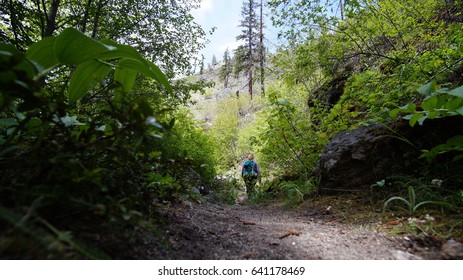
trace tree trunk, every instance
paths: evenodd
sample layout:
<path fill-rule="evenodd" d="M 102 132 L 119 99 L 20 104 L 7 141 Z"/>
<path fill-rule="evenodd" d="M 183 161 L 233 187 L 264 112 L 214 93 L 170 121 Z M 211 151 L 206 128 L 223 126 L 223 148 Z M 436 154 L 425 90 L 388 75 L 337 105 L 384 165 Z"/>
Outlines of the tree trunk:
<path fill-rule="evenodd" d="M 100 0 L 98 1 L 97 10 L 95 14 L 93 25 L 92 38 L 96 38 L 98 30 L 99 20 L 101 12 L 101 11 L 106 4 L 104 1 L 105 0 Z"/>
<path fill-rule="evenodd" d="M 253 94 L 253 73 L 252 75 L 253 67 L 253 59 L 252 40 L 253 42 L 252 33 L 252 16 L 253 4 L 252 0 L 249 0 L 249 12 L 248 33 L 248 37 L 249 56 L 248 79 L 248 88 L 250 96 L 251 101 L 252 100 Z"/>
<path fill-rule="evenodd" d="M 11 25 L 14 36 L 14 46 L 15 44 L 16 48 L 21 49 L 20 47 L 18 31 L 17 29 L 19 28 L 19 21 L 18 21 L 14 6 L 14 4 L 12 0 L 9 1 L 10 17 L 10 25 Z"/>
<path fill-rule="evenodd" d="M 92 0 L 88 0 L 87 3 L 84 14 L 82 22 L 82 30 L 81 30 L 84 34 L 86 31 L 89 18 L 90 9 L 93 1 Z"/>
<path fill-rule="evenodd" d="M 265 96 L 264 77 L 264 55 L 263 36 L 264 38 L 263 31 L 263 0 L 261 0 L 260 7 L 260 32 L 259 36 L 260 42 L 259 50 L 260 54 L 260 66 L 261 94 L 263 96 Z"/>
<path fill-rule="evenodd" d="M 46 16 L 47 16 L 45 31 L 43 35 L 44 38 L 49 37 L 53 35 L 53 33 L 56 29 L 56 17 L 58 12 L 60 1 L 61 0 L 52 0 L 50 5 L 50 9 Z"/>
<path fill-rule="evenodd" d="M 344 20 L 344 10 L 343 1 L 341 0 L 340 1 L 339 7 L 340 5 L 341 20 Z"/>

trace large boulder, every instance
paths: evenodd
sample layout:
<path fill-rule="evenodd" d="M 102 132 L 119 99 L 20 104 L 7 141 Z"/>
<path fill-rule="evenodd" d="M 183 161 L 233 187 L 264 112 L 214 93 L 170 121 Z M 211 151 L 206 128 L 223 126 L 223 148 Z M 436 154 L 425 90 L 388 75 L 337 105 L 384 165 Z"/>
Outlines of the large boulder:
<path fill-rule="evenodd" d="M 346 191 L 361 191 L 368 190 L 370 185 L 393 174 L 404 174 L 411 175 L 420 173 L 425 165 L 424 160 L 418 159 L 423 149 L 428 150 L 437 145 L 444 143 L 450 138 L 456 135 L 463 135 L 463 117 L 448 117 L 434 120 L 426 120 L 423 126 L 416 125 L 413 129 L 407 122 L 398 122 L 389 127 L 379 124 L 371 125 L 340 133 L 331 140 L 319 158 L 315 172 L 321 178 L 319 192 Z M 444 165 L 450 161 L 450 157 L 443 156 L 436 159 L 435 165 Z M 461 162 L 452 164 L 452 168 L 463 170 Z"/>

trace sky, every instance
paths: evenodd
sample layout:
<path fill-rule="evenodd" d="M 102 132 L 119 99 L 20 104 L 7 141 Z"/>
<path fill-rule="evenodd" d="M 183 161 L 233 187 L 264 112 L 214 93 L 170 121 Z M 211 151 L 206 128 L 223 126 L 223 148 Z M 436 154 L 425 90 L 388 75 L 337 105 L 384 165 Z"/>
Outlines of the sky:
<path fill-rule="evenodd" d="M 217 61 L 222 61 L 224 52 L 228 48 L 230 52 L 231 52 L 244 42 L 236 41 L 236 38 L 241 32 L 239 25 L 241 20 L 241 11 L 243 0 L 202 0 L 200 8 L 192 11 L 192 14 L 195 18 L 197 23 L 201 25 L 207 34 L 207 38 L 210 42 L 207 44 L 205 49 L 201 52 L 205 57 L 205 65 L 212 62 L 213 55 L 216 56 Z M 270 21 L 268 19 L 265 24 L 266 28 L 263 32 L 267 38 L 274 38 L 276 33 L 271 27 Z M 208 33 L 214 26 L 216 29 L 212 35 Z"/>

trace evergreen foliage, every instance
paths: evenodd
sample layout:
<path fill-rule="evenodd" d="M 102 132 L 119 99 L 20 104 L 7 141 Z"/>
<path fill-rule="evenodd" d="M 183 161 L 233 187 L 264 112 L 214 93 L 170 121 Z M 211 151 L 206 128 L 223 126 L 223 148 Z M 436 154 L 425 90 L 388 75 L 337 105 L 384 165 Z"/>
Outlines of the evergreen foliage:
<path fill-rule="evenodd" d="M 219 77 L 224 83 L 224 88 L 227 88 L 228 86 L 229 80 L 233 71 L 232 59 L 230 57 L 228 48 L 227 48 L 223 56 L 223 63 L 220 69 L 219 76 Z"/>
<path fill-rule="evenodd" d="M 213 67 L 217 65 L 218 64 L 217 59 L 215 55 L 213 55 L 211 64 L 212 66 Z"/>
<path fill-rule="evenodd" d="M 249 0 L 243 2 L 240 27 L 242 27 L 242 33 L 235 39 L 244 41 L 244 60 L 241 62 L 248 76 L 248 91 L 252 100 L 253 96 L 253 84 L 254 82 L 253 77 L 254 65 L 257 59 L 257 56 L 259 44 L 259 28 L 257 16 L 256 11 L 257 7 L 257 3 L 253 0 Z M 241 58 L 240 56 L 236 56 L 237 60 Z"/>

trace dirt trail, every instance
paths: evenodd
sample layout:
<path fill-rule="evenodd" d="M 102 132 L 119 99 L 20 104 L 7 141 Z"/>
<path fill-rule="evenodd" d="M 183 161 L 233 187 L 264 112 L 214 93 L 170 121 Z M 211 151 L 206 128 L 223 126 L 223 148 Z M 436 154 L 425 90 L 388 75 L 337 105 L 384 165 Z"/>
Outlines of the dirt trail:
<path fill-rule="evenodd" d="M 312 209 L 295 211 L 286 209 L 278 205 L 220 205 L 205 202 L 201 203 L 184 203 L 164 210 L 163 214 L 167 220 L 165 231 L 168 242 L 162 242 L 156 238 L 146 238 L 143 248 L 144 252 L 142 258 L 149 259 L 225 259 L 229 260 L 238 259 L 418 259 L 422 257 L 407 252 L 407 245 L 402 238 L 389 237 L 383 232 L 370 229 L 368 225 L 354 225 L 340 222 L 331 216 Z"/>

